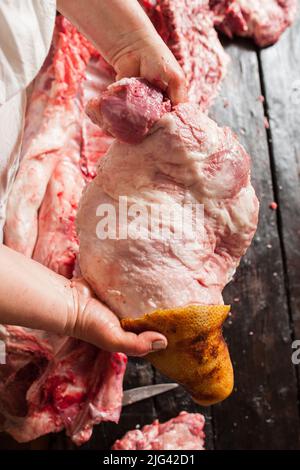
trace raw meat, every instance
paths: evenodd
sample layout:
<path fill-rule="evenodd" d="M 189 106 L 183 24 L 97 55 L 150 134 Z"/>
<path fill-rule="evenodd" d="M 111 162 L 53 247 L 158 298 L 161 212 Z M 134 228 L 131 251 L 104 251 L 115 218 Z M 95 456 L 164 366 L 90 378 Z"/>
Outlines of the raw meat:
<path fill-rule="evenodd" d="M 214 21 L 216 26 L 231 38 L 233 35 L 253 37 L 256 43 L 260 46 L 268 46 L 275 43 L 281 35 L 292 23 L 295 17 L 297 6 L 297 0 L 210 0 L 210 7 L 214 14 Z"/>
<path fill-rule="evenodd" d="M 138 317 L 159 308 L 169 308 L 197 304 L 223 304 L 222 290 L 231 279 L 242 256 L 250 244 L 257 226 L 258 202 L 250 180 L 250 158 L 230 129 L 220 127 L 200 111 L 198 104 L 180 104 L 171 112 L 166 113 L 153 127 L 142 143 L 135 145 L 126 144 L 114 141 L 106 155 L 100 161 L 97 177 L 86 188 L 79 207 L 77 223 L 80 242 L 80 265 L 82 274 L 98 295 L 109 307 L 121 317 Z M 116 216 L 117 228 L 120 217 L 124 227 L 124 214 L 120 214 L 119 199 L 122 195 L 127 197 L 126 204 L 129 209 L 133 204 L 140 216 L 138 225 L 130 225 L 127 236 L 118 231 L 107 236 L 99 235 L 101 204 L 109 205 Z M 174 207 L 179 214 L 186 203 L 193 204 L 192 224 L 187 227 L 180 238 L 163 236 L 170 228 L 169 219 L 153 211 L 153 203 L 164 204 L 171 214 Z M 162 230 L 162 236 L 153 236 L 152 223 Z M 181 220 L 174 218 L 170 227 L 174 232 Z M 197 209 L 200 204 L 204 206 L 204 223 Z M 197 223 L 204 228 L 197 232 Z M 192 237 L 192 229 L 196 229 L 196 235 Z M 148 214 L 152 216 L 150 225 Z"/>
<path fill-rule="evenodd" d="M 188 86 L 189 100 L 200 104 L 203 111 L 208 109 L 219 90 L 221 82 L 225 75 L 228 60 L 228 56 L 224 51 L 213 25 L 213 18 L 208 5 L 208 0 L 140 0 L 158 32 L 170 48 L 181 65 L 186 76 Z"/>
<path fill-rule="evenodd" d="M 100 98 L 92 99 L 87 106 L 86 111 L 91 120 L 105 131 L 114 136 L 123 142 L 132 143 L 138 143 L 142 141 L 156 121 L 166 112 L 171 110 L 171 105 L 169 100 L 164 100 L 163 94 L 159 90 L 142 79 L 128 79 L 126 78 L 109 86 L 106 92 L 103 92 Z M 139 107 L 142 102 L 143 107 Z"/>
<path fill-rule="evenodd" d="M 30 441 L 44 434 L 60 431 L 65 428 L 67 433 L 76 444 L 81 444 L 89 439 L 92 433 L 93 425 L 103 421 L 118 421 L 121 408 L 122 382 L 127 358 L 121 354 L 109 354 L 88 344 L 71 338 L 64 338 L 38 331 L 15 327 L 7 327 L 1 331 L 1 339 L 6 341 L 7 363 L 0 368 L 1 383 L 0 388 L 0 427 L 20 442 Z"/>
<path fill-rule="evenodd" d="M 38 217 L 38 237 L 33 254 L 33 258 L 57 272 L 69 278 L 72 277 L 76 257 L 78 250 L 78 243 L 74 223 L 82 190 L 87 182 L 95 176 L 97 163 L 100 157 L 104 155 L 113 139 L 107 137 L 99 127 L 92 124 L 83 111 L 84 107 L 91 95 L 88 89 L 93 83 L 97 85 L 95 92 L 99 93 L 113 78 L 106 68 L 97 60 L 92 59 L 88 64 L 86 70 L 88 81 L 82 83 L 80 93 L 73 101 L 79 101 L 78 106 L 80 111 L 74 115 L 74 132 L 59 153 L 57 162 L 47 186 Z M 25 181 L 22 177 L 20 184 Z"/>
<path fill-rule="evenodd" d="M 84 176 L 86 182 L 90 181 L 95 177 L 97 165 L 99 160 L 106 152 L 112 142 L 112 138 L 108 136 L 100 127 L 94 124 L 88 117 L 85 112 L 81 123 L 82 139 L 81 144 L 80 167 L 81 172 Z M 86 72 L 87 78 L 83 85 L 83 104 L 85 108 L 88 102 L 94 97 L 99 95 L 100 91 L 102 93 L 114 79 L 115 75 L 113 71 L 103 59 L 99 56 L 94 61 L 93 57 L 88 64 Z"/>
<path fill-rule="evenodd" d="M 146 425 L 140 430 L 138 429 L 127 432 L 123 438 L 115 442 L 112 448 L 114 450 L 204 450 L 204 441 L 205 435 L 203 430 L 205 422 L 204 417 L 200 414 L 190 414 L 186 412 L 181 412 L 178 416 L 162 424 L 156 419 L 151 425 Z"/>
<path fill-rule="evenodd" d="M 54 35 L 53 46 L 41 72 L 36 80 L 27 113 L 25 131 L 22 149 L 22 160 L 14 186 L 9 198 L 4 239 L 5 244 L 16 250 L 21 252 L 28 256 L 32 256 L 36 244 L 38 232 L 38 212 L 46 193 L 49 181 L 54 171 L 66 154 L 66 159 L 70 153 L 73 160 L 80 157 L 80 124 L 83 114 L 83 108 L 79 94 L 80 84 L 84 80 L 87 63 L 92 55 L 86 42 L 81 40 L 81 36 L 69 24 L 66 20 L 60 18 Z M 74 173 L 71 177 L 71 186 Z"/>
<path fill-rule="evenodd" d="M 64 18 L 58 17 L 52 50 L 35 82 L 27 114 L 22 163 L 10 199 L 5 235 L 6 244 L 28 256 L 32 256 L 55 271 L 71 278 L 78 249 L 74 223 L 77 206 L 84 185 L 94 177 L 96 162 L 106 151 L 111 141 L 104 133 L 87 118 L 84 112 L 84 106 L 94 93 L 98 93 L 112 81 L 113 73 L 84 38 Z M 7 326 L 1 328 L 1 338 L 6 344 L 7 364 L 0 367 L 0 428 L 22 442 L 34 439 L 43 434 L 59 431 L 65 427 L 67 433 L 76 444 L 81 444 L 90 438 L 94 424 L 109 420 L 117 422 L 121 411 L 122 381 L 126 366 L 126 357 L 121 354 L 109 354 L 81 341 L 20 327 Z"/>

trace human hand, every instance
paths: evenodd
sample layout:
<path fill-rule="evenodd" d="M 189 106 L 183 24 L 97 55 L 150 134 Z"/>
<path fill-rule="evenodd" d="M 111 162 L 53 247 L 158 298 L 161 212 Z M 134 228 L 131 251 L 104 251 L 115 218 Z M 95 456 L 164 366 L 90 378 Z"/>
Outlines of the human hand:
<path fill-rule="evenodd" d="M 73 297 L 73 306 L 69 310 L 68 317 L 64 333 L 69 336 L 73 336 L 85 341 L 91 343 L 104 350 L 112 352 L 122 352 L 128 355 L 137 356 L 143 356 L 151 352 L 167 348 L 167 341 L 165 337 L 159 333 L 152 331 L 144 332 L 138 335 L 130 332 L 125 332 L 122 328 L 119 320 L 115 314 L 95 297 L 87 283 L 82 279 L 72 279 L 71 286 Z"/>
<path fill-rule="evenodd" d="M 116 50 L 111 52 L 111 56 L 110 61 L 117 74 L 117 80 L 126 77 L 141 77 L 147 79 L 149 82 L 167 92 L 173 104 L 177 104 L 187 100 L 187 90 L 185 76 L 179 64 L 170 50 L 157 33 L 150 36 L 145 35 L 140 32 L 134 32 L 122 39 L 123 43 L 116 46 Z"/>
<path fill-rule="evenodd" d="M 184 73 L 176 59 L 155 29 L 152 23 L 137 0 L 93 0 L 87 9 L 86 0 L 57 0 L 57 9 L 72 22 L 96 47 L 117 73 L 117 80 L 126 77 L 139 77 L 144 78 L 167 92 L 173 104 L 177 104 L 187 99 L 187 91 Z"/>
<path fill-rule="evenodd" d="M 0 323 L 5 324 L 22 326 L 46 331 L 61 335 L 72 336 L 93 344 L 102 349 L 112 352 L 123 352 L 129 355 L 142 356 L 152 351 L 167 348 L 167 339 L 159 333 L 149 331 L 138 335 L 126 332 L 121 328 L 119 320 L 112 312 L 95 297 L 87 283 L 82 279 L 75 279 L 69 280 L 38 263 L 0 244 L 0 305 Z"/>

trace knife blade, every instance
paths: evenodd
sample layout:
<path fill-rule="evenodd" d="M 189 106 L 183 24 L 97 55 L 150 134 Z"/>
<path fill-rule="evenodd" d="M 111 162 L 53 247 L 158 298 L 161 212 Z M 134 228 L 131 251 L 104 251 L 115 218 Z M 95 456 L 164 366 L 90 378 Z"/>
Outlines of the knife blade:
<path fill-rule="evenodd" d="M 122 403 L 123 407 L 146 399 L 160 394 L 169 391 L 178 387 L 178 384 L 174 383 L 167 383 L 165 384 L 161 384 L 149 385 L 135 388 L 124 391 L 123 396 Z"/>

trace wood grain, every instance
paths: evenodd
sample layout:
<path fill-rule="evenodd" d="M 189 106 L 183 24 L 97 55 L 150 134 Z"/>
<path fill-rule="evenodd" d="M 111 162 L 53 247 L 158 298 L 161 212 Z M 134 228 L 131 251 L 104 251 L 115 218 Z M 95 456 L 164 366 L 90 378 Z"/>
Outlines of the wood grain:
<path fill-rule="evenodd" d="M 300 124 L 300 56 L 299 51 L 300 29 L 300 14 L 298 20 L 292 29 L 288 30 L 274 47 L 263 50 L 259 54 L 263 82 L 266 98 L 266 109 L 270 122 L 270 148 L 273 177 L 276 187 L 276 192 L 275 196 L 278 203 L 278 209 L 277 213 L 280 237 L 282 242 L 282 249 L 285 271 L 286 290 L 289 296 L 289 306 L 294 328 L 295 336 L 300 340 L 300 138 L 299 134 Z"/>
<path fill-rule="evenodd" d="M 252 157 L 253 167 L 253 180 L 261 205 L 259 227 L 254 241 L 236 274 L 234 282 L 229 285 L 225 291 L 225 301 L 232 304 L 232 325 L 228 322 L 226 330 L 235 367 L 235 378 L 236 390 L 229 400 L 213 408 L 213 419 L 216 447 L 220 449 L 292 449 L 297 446 L 299 431 L 299 420 L 297 402 L 297 384 L 294 367 L 291 361 L 291 335 L 287 293 L 285 288 L 281 246 L 278 229 L 276 212 L 270 210 L 269 205 L 274 199 L 274 191 L 267 135 L 264 125 L 264 108 L 259 98 L 261 94 L 261 86 L 257 54 L 250 42 L 240 40 L 225 47 L 232 58 L 228 76 L 223 87 L 222 95 L 229 103 L 229 107 L 224 107 L 224 99 L 219 98 L 213 110 L 213 115 L 218 122 L 228 125 L 234 129 Z"/>

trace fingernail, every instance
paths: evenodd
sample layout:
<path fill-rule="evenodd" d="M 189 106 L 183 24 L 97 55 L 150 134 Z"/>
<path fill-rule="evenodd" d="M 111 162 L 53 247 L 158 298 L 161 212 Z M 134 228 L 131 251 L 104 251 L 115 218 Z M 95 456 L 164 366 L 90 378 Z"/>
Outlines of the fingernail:
<path fill-rule="evenodd" d="M 161 340 L 157 340 L 152 343 L 152 350 L 155 351 L 166 349 L 166 345 L 167 346 L 165 341 Z"/>

